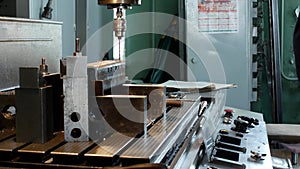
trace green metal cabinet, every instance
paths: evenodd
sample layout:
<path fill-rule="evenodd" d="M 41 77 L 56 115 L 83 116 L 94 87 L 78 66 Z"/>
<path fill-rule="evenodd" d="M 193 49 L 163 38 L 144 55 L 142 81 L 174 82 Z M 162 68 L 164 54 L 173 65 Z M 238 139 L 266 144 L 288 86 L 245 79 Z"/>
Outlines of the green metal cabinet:
<path fill-rule="evenodd" d="M 296 14 L 295 12 L 298 7 L 299 9 L 300 1 L 298 0 L 279 0 L 279 6 L 281 10 L 279 17 L 280 19 L 281 51 L 281 66 L 282 74 L 281 72 L 282 78 L 282 95 L 283 117 L 283 123 L 300 123 L 300 87 L 297 79 L 295 67 L 295 60 L 293 52 L 293 47 L 292 42 L 293 38 L 293 34 L 296 21 Z"/>

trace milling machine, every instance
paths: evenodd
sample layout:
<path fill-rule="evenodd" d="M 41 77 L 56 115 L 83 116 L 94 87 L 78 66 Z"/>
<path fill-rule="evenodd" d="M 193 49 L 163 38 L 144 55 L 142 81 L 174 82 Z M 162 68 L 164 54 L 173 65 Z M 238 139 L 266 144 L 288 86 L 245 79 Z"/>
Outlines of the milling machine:
<path fill-rule="evenodd" d="M 198 168 L 202 169 L 215 168 L 229 169 L 234 168 L 272 168 L 271 159 L 264 121 L 261 114 L 232 108 L 224 110 L 226 92 L 213 84 L 208 83 L 200 88 L 185 88 L 183 84 L 174 88 L 165 84 L 159 85 L 143 84 L 145 85 L 126 84 L 125 63 L 119 60 L 103 61 L 87 64 L 84 59 L 80 56 L 84 61 L 80 63 L 81 71 L 75 73 L 81 73 L 85 76 L 76 76 L 75 81 L 85 80 L 87 75 L 88 97 L 88 111 L 76 111 L 77 105 L 73 105 L 74 109 L 64 116 L 73 122 L 68 124 L 75 129 L 72 136 L 77 137 L 78 133 L 87 132 L 89 140 L 66 140 L 63 132 L 57 131 L 38 144 L 23 134 L 22 137 L 30 140 L 16 140 L 15 130 L 4 130 L 0 134 L 0 166 L 29 168 L 36 167 L 59 168 L 167 168 Z M 117 17 L 114 22 L 115 36 L 120 40 L 124 35 L 126 28 L 126 22 L 122 17 L 122 10 L 130 8 L 134 5 L 141 5 L 141 0 L 99 0 L 98 4 L 117 9 Z M 43 91 L 45 87 L 52 88 L 54 83 L 39 83 L 39 80 L 47 80 L 48 73 L 39 73 L 39 68 L 21 68 L 21 82 L 25 81 L 25 87 L 21 85 L 24 89 L 17 89 L 25 91 L 29 90 L 27 86 L 34 84 L 34 91 Z M 30 112 L 30 117 L 26 117 L 28 107 L 34 107 L 26 104 L 31 100 L 27 100 L 21 107 L 17 107 L 17 117 L 20 110 L 22 115 L 18 120 L 26 127 L 24 120 L 39 116 L 45 120 L 39 124 L 43 128 L 44 122 L 49 122 L 53 119 L 63 121 L 62 114 L 48 118 L 49 114 L 45 111 L 41 112 Z M 76 89 L 76 97 L 70 96 L 74 100 L 78 99 L 76 103 L 81 104 L 80 99 L 87 97 L 80 94 L 84 90 Z M 88 129 L 80 126 L 82 117 L 88 115 Z M 68 96 L 61 97 L 59 93 L 55 100 L 68 100 Z M 42 99 L 41 107 L 46 107 L 51 104 Z M 32 82 L 26 78 L 33 74 L 37 77 Z M 40 69 L 46 70 L 45 60 L 43 60 Z M 75 58 L 79 55 L 78 45 L 76 47 Z M 58 83 L 60 88 L 69 83 L 64 81 L 64 84 Z M 19 103 L 26 97 L 19 96 Z M 59 106 L 61 102 L 58 101 L 53 107 Z M 67 64 L 67 74 L 71 64 Z M 69 101 L 67 107 L 73 107 Z M 23 130 L 19 132 L 33 134 Z M 61 78 L 54 80 L 61 82 Z M 5 98 L 0 96 L 0 101 Z M 75 59 L 70 57 L 71 62 Z M 3 94 L 12 93 L 7 91 Z M 76 44 L 80 44 L 77 39 Z M 44 94 L 48 99 L 48 94 Z M 83 68 L 87 67 L 87 71 Z"/>

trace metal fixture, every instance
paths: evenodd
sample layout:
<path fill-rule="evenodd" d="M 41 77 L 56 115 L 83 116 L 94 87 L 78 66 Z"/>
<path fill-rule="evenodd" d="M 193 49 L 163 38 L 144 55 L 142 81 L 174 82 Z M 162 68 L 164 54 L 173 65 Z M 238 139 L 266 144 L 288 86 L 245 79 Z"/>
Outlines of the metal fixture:
<path fill-rule="evenodd" d="M 46 63 L 46 59 L 44 58 L 43 57 L 41 62 L 40 69 L 40 74 L 43 76 L 48 74 L 48 65 Z"/>
<path fill-rule="evenodd" d="M 40 75 L 40 71 L 38 67 L 20 67 L 20 88 L 16 88 L 16 106 L 18 110 L 16 118 L 16 142 L 23 142 L 44 143 L 50 140 L 53 136 L 53 103 L 52 86 L 46 86 Z"/>
<path fill-rule="evenodd" d="M 88 90 L 87 67 L 87 56 L 81 56 L 81 53 L 79 53 L 79 38 L 76 38 L 75 43 L 76 41 L 76 49 L 73 55 L 66 58 L 66 74 L 63 78 L 64 92 L 64 129 L 65 141 L 71 142 L 78 141 L 89 141 L 88 122 Z"/>

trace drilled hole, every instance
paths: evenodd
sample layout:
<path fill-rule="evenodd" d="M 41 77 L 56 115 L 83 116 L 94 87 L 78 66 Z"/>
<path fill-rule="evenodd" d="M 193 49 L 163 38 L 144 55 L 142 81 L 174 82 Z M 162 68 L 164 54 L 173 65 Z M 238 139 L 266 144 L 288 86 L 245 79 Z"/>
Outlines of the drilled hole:
<path fill-rule="evenodd" d="M 74 128 L 73 130 L 72 128 L 71 135 L 73 138 L 79 138 L 81 135 L 82 134 L 80 129 L 78 128 Z"/>
<path fill-rule="evenodd" d="M 79 113 L 75 112 L 73 112 L 70 117 L 73 123 L 74 122 L 78 122 L 80 119 L 81 118 Z"/>

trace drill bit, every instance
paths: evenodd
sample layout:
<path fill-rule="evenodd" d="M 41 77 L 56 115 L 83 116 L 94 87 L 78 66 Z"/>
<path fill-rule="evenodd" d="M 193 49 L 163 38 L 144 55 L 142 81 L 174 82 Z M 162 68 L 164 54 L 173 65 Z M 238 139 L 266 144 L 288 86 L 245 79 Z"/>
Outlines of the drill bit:
<path fill-rule="evenodd" d="M 118 39 L 119 43 L 119 60 L 121 60 L 121 48 L 120 39 Z"/>

